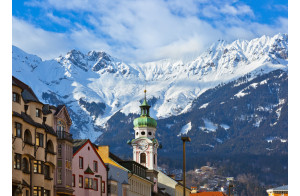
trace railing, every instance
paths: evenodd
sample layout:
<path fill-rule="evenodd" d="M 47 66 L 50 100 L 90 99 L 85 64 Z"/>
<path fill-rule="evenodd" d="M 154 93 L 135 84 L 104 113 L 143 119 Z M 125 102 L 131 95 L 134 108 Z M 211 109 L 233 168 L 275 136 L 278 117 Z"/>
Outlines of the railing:
<path fill-rule="evenodd" d="M 65 139 L 71 142 L 72 142 L 73 138 L 72 139 L 72 134 L 69 133 L 64 131 L 57 131 L 58 139 Z"/>

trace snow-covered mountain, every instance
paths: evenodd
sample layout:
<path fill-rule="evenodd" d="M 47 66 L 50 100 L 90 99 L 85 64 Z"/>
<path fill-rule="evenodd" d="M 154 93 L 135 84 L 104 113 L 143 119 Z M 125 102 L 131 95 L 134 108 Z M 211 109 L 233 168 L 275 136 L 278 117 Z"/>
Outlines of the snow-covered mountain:
<path fill-rule="evenodd" d="M 245 40 L 238 40 L 230 43 L 220 40 L 213 45 L 197 58 L 188 61 L 167 59 L 159 61 L 140 64 L 128 64 L 103 52 L 90 51 L 86 55 L 74 49 L 65 55 L 52 60 L 42 61 L 39 57 L 29 54 L 14 46 L 12 52 L 13 75 L 32 87 L 39 99 L 45 103 L 56 104 L 65 104 L 68 108 L 73 121 L 72 132 L 75 138 L 89 138 L 95 141 L 101 134 L 101 130 L 105 130 L 106 122 L 116 113 L 120 111 L 126 115 L 139 112 L 140 101 L 143 97 L 143 88 L 147 88 L 147 97 L 152 105 L 151 114 L 154 118 L 161 119 L 182 114 L 189 111 L 193 101 L 199 97 L 205 91 L 222 83 L 228 83 L 249 73 L 253 76 L 279 69 L 287 70 L 288 62 L 288 34 L 278 34 L 272 37 L 264 36 L 249 41 Z"/>

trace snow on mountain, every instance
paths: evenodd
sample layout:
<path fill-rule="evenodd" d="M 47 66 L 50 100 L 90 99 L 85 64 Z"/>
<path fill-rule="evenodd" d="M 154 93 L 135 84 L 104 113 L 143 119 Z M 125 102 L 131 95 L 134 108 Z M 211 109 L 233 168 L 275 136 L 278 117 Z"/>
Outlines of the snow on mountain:
<path fill-rule="evenodd" d="M 193 101 L 203 92 L 220 84 L 229 82 L 251 72 L 259 74 L 269 72 L 276 69 L 287 69 L 288 61 L 288 36 L 284 34 L 279 34 L 272 37 L 264 36 L 249 41 L 245 40 L 239 40 L 229 43 L 222 41 L 216 42 L 206 51 L 198 57 L 189 61 L 167 59 L 141 64 L 127 64 L 116 58 L 112 57 L 108 53 L 92 51 L 85 54 L 73 49 L 65 55 L 52 60 L 43 61 L 37 56 L 28 54 L 15 46 L 12 47 L 12 55 L 13 75 L 32 87 L 39 99 L 43 102 L 53 104 L 66 104 L 73 114 L 73 133 L 75 137 L 96 139 L 101 133 L 99 127 L 106 129 L 106 123 L 116 112 L 120 111 L 126 115 L 139 112 L 138 103 L 143 97 L 143 88 L 147 88 L 147 97 L 151 103 L 151 116 L 158 119 L 181 114 L 189 111 Z"/>

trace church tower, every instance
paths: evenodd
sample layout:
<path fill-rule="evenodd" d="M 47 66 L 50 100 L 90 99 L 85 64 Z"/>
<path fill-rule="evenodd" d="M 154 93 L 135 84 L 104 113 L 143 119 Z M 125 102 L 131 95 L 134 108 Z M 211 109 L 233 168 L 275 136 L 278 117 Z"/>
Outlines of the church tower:
<path fill-rule="evenodd" d="M 157 150 L 159 145 L 157 139 L 155 138 L 157 122 L 152 118 L 150 116 L 150 105 L 148 105 L 146 98 L 146 90 L 144 91 L 145 95 L 144 100 L 142 104 L 140 106 L 141 112 L 141 116 L 135 119 L 133 123 L 134 125 L 135 135 L 135 139 L 134 139 L 130 142 L 133 148 L 133 160 L 148 168 L 148 170 L 157 170 Z"/>

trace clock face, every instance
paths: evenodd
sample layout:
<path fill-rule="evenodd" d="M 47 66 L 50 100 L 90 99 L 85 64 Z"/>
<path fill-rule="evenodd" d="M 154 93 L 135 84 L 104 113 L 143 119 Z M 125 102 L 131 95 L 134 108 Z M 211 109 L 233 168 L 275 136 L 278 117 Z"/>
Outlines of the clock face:
<path fill-rule="evenodd" d="M 142 140 L 142 141 L 138 143 L 138 148 L 143 151 L 145 151 L 148 147 L 148 143 L 144 140 Z"/>

